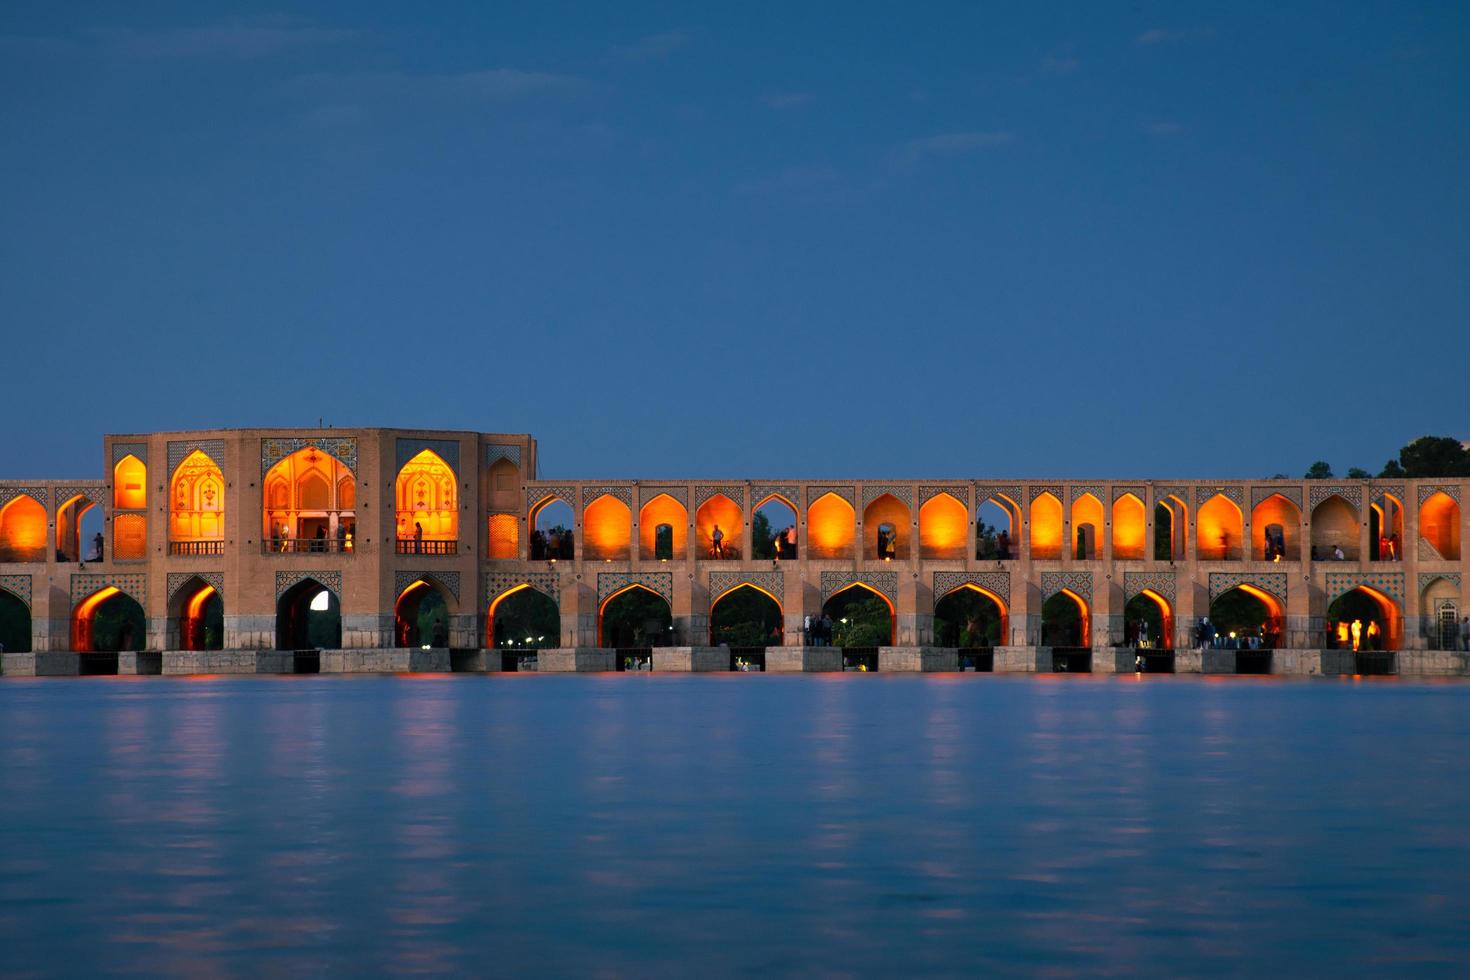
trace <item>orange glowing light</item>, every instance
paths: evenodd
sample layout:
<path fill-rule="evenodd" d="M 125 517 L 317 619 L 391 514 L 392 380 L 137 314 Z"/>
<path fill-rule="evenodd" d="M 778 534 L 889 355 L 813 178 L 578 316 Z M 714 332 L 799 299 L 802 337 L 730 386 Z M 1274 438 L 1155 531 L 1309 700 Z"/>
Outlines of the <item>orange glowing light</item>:
<path fill-rule="evenodd" d="M 1360 525 L 1357 509 L 1340 496 L 1333 493 L 1313 509 L 1311 517 L 1311 542 L 1314 550 L 1324 556 L 1333 554 L 1334 549 L 1341 549 L 1346 560 L 1357 560 L 1359 553 L 1359 535 Z"/>
<path fill-rule="evenodd" d="M 1063 533 L 1063 511 L 1061 502 L 1051 492 L 1043 492 L 1032 501 L 1030 511 L 1030 554 L 1033 559 L 1059 559 L 1062 553 Z"/>
<path fill-rule="evenodd" d="M 628 506 L 609 494 L 604 494 L 593 501 L 585 508 L 583 516 L 583 535 L 584 555 L 587 560 L 625 560 L 629 557 L 631 533 L 631 512 Z"/>
<path fill-rule="evenodd" d="M 170 507 L 169 539 L 173 541 L 220 540 L 224 537 L 225 484 L 222 472 L 214 460 L 201 450 L 195 450 L 182 460 L 171 478 L 169 497 Z"/>
<path fill-rule="evenodd" d="M 1142 500 L 1132 493 L 1124 493 L 1114 502 L 1112 510 L 1112 556 L 1118 560 L 1140 560 L 1145 558 L 1146 534 L 1146 511 Z"/>
<path fill-rule="evenodd" d="M 654 560 L 656 556 L 656 541 L 658 525 L 668 524 L 672 532 L 672 557 L 683 558 L 686 552 L 688 516 L 685 507 L 668 494 L 660 493 L 644 505 L 639 512 L 639 537 L 640 557 L 644 560 Z"/>
<path fill-rule="evenodd" d="M 1073 502 L 1071 510 L 1072 540 L 1071 544 L 1072 554 L 1077 557 L 1096 558 L 1101 556 L 1099 533 L 1104 526 L 1104 511 L 1101 503 L 1092 493 L 1084 493 Z M 1082 546 L 1085 538 L 1090 536 L 1091 540 L 1086 542 L 1090 546 L 1084 551 Z"/>
<path fill-rule="evenodd" d="M 872 501 L 864 510 L 864 552 L 868 559 L 887 558 L 906 559 L 908 554 L 911 518 L 909 508 L 891 494 L 884 493 Z M 879 531 L 886 525 L 891 527 L 892 538 L 884 555 L 879 555 L 878 542 Z"/>
<path fill-rule="evenodd" d="M 1419 534 L 1444 560 L 1460 560 L 1460 506 L 1443 491 L 1436 491 L 1421 504 L 1419 518 Z"/>
<path fill-rule="evenodd" d="M 22 494 L 0 507 L 0 561 L 21 562 L 45 562 L 48 526 L 47 510 L 30 495 Z"/>
<path fill-rule="evenodd" d="M 114 468 L 114 510 L 128 509 L 139 510 L 146 507 L 146 466 L 136 457 L 130 454 L 118 461 Z"/>
<path fill-rule="evenodd" d="M 399 540 L 454 541 L 458 538 L 458 503 L 457 478 L 453 469 L 433 451 L 425 449 L 408 461 L 400 470 L 395 482 L 396 532 Z"/>
<path fill-rule="evenodd" d="M 316 446 L 307 446 L 277 462 L 267 473 L 263 482 L 262 526 L 265 539 L 330 537 L 335 523 L 339 536 L 349 539 L 354 520 L 355 493 L 353 472 L 335 457 Z"/>
<path fill-rule="evenodd" d="M 1243 515 L 1239 507 L 1224 494 L 1216 494 L 1201 506 L 1196 514 L 1197 554 L 1200 561 L 1213 561 L 1238 560 L 1242 557 Z"/>
<path fill-rule="evenodd" d="M 489 557 L 494 560 L 513 559 L 519 557 L 519 543 L 518 539 L 519 521 L 514 514 L 491 514 L 488 523 L 488 537 Z"/>
<path fill-rule="evenodd" d="M 741 507 L 734 501 L 722 494 L 716 494 L 699 507 L 696 513 L 696 529 L 698 553 L 701 558 L 713 557 L 713 529 L 718 526 L 722 534 L 722 551 L 726 558 L 739 558 L 743 523 Z"/>
<path fill-rule="evenodd" d="M 1288 560 L 1294 560 L 1300 555 L 1299 544 L 1300 512 L 1294 503 L 1279 493 L 1270 496 L 1256 505 L 1252 511 L 1252 559 L 1265 560 L 1268 546 L 1267 529 L 1279 528 L 1284 542 L 1284 557 Z"/>
<path fill-rule="evenodd" d="M 71 629 L 72 650 L 79 652 L 91 652 L 91 647 L 93 618 L 98 607 L 121 591 L 117 587 L 106 586 L 80 602 L 73 611 Z"/>
<path fill-rule="evenodd" d="M 969 518 L 965 505 L 954 496 L 942 491 L 922 504 L 919 511 L 920 556 L 925 559 L 958 560 L 965 557 Z"/>
<path fill-rule="evenodd" d="M 113 521 L 113 557 L 119 560 L 141 560 L 147 558 L 147 520 L 144 514 L 115 514 Z"/>
<path fill-rule="evenodd" d="M 808 533 L 808 555 L 815 559 L 836 559 L 851 558 L 855 526 L 855 512 L 852 506 L 839 495 L 829 492 L 811 504 L 807 511 Z"/>

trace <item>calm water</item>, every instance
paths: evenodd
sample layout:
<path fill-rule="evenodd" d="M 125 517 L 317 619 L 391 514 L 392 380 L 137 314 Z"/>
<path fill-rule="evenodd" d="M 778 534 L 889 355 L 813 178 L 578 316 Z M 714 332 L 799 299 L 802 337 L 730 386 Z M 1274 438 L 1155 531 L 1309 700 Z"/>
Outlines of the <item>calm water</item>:
<path fill-rule="evenodd" d="M 453 971 L 616 975 L 1053 973 L 1465 975 L 1470 960 L 1470 685 L 1224 680 L 760 675 L 688 676 L 7 680 L 0 684 L 0 972 L 10 975 L 121 973 L 236 976 Z"/>

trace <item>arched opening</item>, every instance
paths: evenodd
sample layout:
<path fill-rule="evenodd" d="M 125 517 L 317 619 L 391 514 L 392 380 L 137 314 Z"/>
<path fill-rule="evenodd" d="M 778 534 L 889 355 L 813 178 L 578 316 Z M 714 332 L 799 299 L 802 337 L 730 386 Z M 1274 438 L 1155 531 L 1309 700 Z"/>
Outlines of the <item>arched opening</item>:
<path fill-rule="evenodd" d="M 919 516 L 920 555 L 922 559 L 936 560 L 964 560 L 969 519 L 966 505 L 948 492 L 940 492 L 920 505 Z"/>
<path fill-rule="evenodd" d="M 532 510 L 530 520 L 532 528 L 530 539 L 531 560 L 572 560 L 575 555 L 575 536 L 573 530 L 574 518 L 572 509 L 567 502 L 557 497 L 548 497 L 539 502 Z"/>
<path fill-rule="evenodd" d="M 521 584 L 502 593 L 490 603 L 487 616 L 487 645 L 494 648 L 507 649 L 555 649 L 560 643 L 560 616 L 557 604 L 551 597 L 528 584 Z"/>
<path fill-rule="evenodd" d="M 519 557 L 518 519 L 515 514 L 500 513 L 489 515 L 487 531 L 487 553 L 490 560 L 513 560 Z"/>
<path fill-rule="evenodd" d="M 457 477 L 453 469 L 435 452 L 425 448 L 403 465 L 396 478 L 395 495 L 397 552 L 401 554 L 454 554 L 457 550 L 459 519 Z"/>
<path fill-rule="evenodd" d="M 56 538 L 57 560 L 62 562 L 101 561 L 104 549 L 104 540 L 102 532 L 102 508 L 85 495 L 76 495 L 63 502 L 57 511 Z"/>
<path fill-rule="evenodd" d="M 1211 601 L 1209 616 L 1213 646 L 1236 649 L 1273 649 L 1278 646 L 1284 623 L 1284 607 L 1276 596 L 1253 585 L 1241 584 L 1219 595 Z"/>
<path fill-rule="evenodd" d="M 1310 528 L 1312 555 L 1314 560 L 1342 560 L 1357 561 L 1360 555 L 1359 542 L 1360 523 L 1357 509 L 1340 496 L 1333 494 L 1320 503 L 1312 510 Z"/>
<path fill-rule="evenodd" d="M 976 557 L 980 559 L 1004 561 L 1016 558 L 1017 529 L 1021 527 L 1020 508 L 1013 500 L 1001 494 L 993 494 L 985 499 L 977 508 L 976 529 Z"/>
<path fill-rule="evenodd" d="M 1422 542 L 1428 544 L 1441 559 L 1455 561 L 1460 559 L 1460 509 L 1458 503 L 1443 491 L 1436 491 L 1421 503 L 1419 517 L 1419 533 Z"/>
<path fill-rule="evenodd" d="M 309 578 L 298 582 L 281 595 L 277 602 L 276 639 L 279 650 L 336 649 L 341 648 L 341 620 L 339 599 L 331 590 Z"/>
<path fill-rule="evenodd" d="M 1112 511 L 1112 553 L 1115 560 L 1142 560 L 1146 558 L 1146 511 L 1142 499 L 1131 493 L 1124 493 L 1114 501 Z"/>
<path fill-rule="evenodd" d="M 872 648 L 893 644 L 896 631 L 895 610 L 886 596 L 863 583 L 854 583 L 831 596 L 823 605 L 822 615 L 831 619 L 833 625 L 831 645 L 847 648 Z"/>
<path fill-rule="evenodd" d="M 598 620 L 599 646 L 623 649 L 672 646 L 673 628 L 671 606 L 662 596 L 639 584 L 633 584 L 609 596 L 600 606 Z"/>
<path fill-rule="evenodd" d="M 1433 579 L 1421 592 L 1422 630 L 1431 649 L 1444 650 L 1459 650 L 1464 644 L 1459 613 L 1459 585 L 1441 576 Z"/>
<path fill-rule="evenodd" d="M 146 508 L 146 466 L 135 456 L 127 454 L 114 465 L 113 481 L 114 510 L 141 510 Z"/>
<path fill-rule="evenodd" d="M 497 495 L 513 495 L 519 486 L 519 468 L 509 460 L 502 457 L 489 467 L 488 471 L 489 485 L 491 493 Z"/>
<path fill-rule="evenodd" d="M 171 478 L 169 498 L 170 510 L 168 548 L 170 554 L 197 555 L 223 554 L 225 491 L 223 473 L 213 459 L 200 450 L 195 450 L 182 460 Z"/>
<path fill-rule="evenodd" d="M 1329 605 L 1326 618 L 1326 647 L 1334 649 L 1350 649 L 1354 651 L 1398 650 L 1401 639 L 1401 617 L 1398 604 L 1381 592 L 1365 586 L 1358 586 L 1335 598 Z"/>
<path fill-rule="evenodd" d="M 786 497 L 772 493 L 758 503 L 754 510 L 751 529 L 753 558 L 764 560 L 796 560 L 798 552 L 797 509 Z"/>
<path fill-rule="evenodd" d="M 1238 561 L 1242 558 L 1243 515 L 1239 507 L 1223 494 L 1215 494 L 1199 508 L 1196 519 L 1197 529 L 1197 558 L 1202 561 Z"/>
<path fill-rule="evenodd" d="M 585 560 L 627 560 L 630 555 L 631 529 L 631 509 L 620 500 L 609 494 L 603 494 L 588 504 L 583 513 L 583 550 Z"/>
<path fill-rule="evenodd" d="M 851 559 L 855 526 L 855 510 L 847 501 L 836 493 L 828 492 L 809 506 L 807 522 L 808 557 L 812 559 Z"/>
<path fill-rule="evenodd" d="M 1005 605 L 998 595 L 972 583 L 967 583 L 942 596 L 934 606 L 934 636 L 937 645 L 964 649 L 989 648 L 1006 644 L 1008 633 L 1008 616 Z"/>
<path fill-rule="evenodd" d="M 1098 536 L 1098 530 L 1104 526 L 1104 510 L 1099 500 L 1090 493 L 1084 493 L 1073 502 L 1071 510 L 1072 540 L 1072 553 L 1075 558 L 1081 560 L 1095 559 L 1100 557 Z"/>
<path fill-rule="evenodd" d="M 1154 558 L 1159 561 L 1182 561 L 1186 557 L 1187 543 L 1188 511 L 1184 502 L 1175 495 L 1167 495 L 1156 500 L 1155 513 Z"/>
<path fill-rule="evenodd" d="M 1255 505 L 1252 511 L 1252 559 L 1262 561 L 1295 561 L 1299 559 L 1300 549 L 1299 541 L 1300 513 L 1296 505 L 1281 494 L 1272 494 Z"/>
<path fill-rule="evenodd" d="M 108 586 L 92 594 L 75 607 L 72 618 L 72 649 L 77 652 L 111 652 L 143 649 L 146 639 L 146 617 L 140 604 L 131 596 L 112 586 Z"/>
<path fill-rule="evenodd" d="M 666 561 L 684 557 L 687 550 L 687 512 L 684 506 L 668 494 L 658 494 L 640 508 L 639 519 L 640 557 L 644 560 Z"/>
<path fill-rule="evenodd" d="M 179 649 L 193 651 L 223 649 L 223 602 L 215 586 L 196 576 L 178 590 L 169 604 L 174 635 Z"/>
<path fill-rule="evenodd" d="M 1124 638 L 1125 645 L 1140 648 L 1173 649 L 1173 619 L 1170 604 L 1161 594 L 1149 589 L 1145 589 L 1130 599 L 1125 607 Z"/>
<path fill-rule="evenodd" d="M 1032 501 L 1030 512 L 1030 557 L 1035 560 L 1052 560 L 1061 558 L 1064 539 L 1063 528 L 1063 508 L 1059 499 L 1049 492 L 1043 492 Z"/>
<path fill-rule="evenodd" d="M 1042 646 L 1057 648 L 1074 648 L 1089 647 L 1091 643 L 1090 630 L 1090 619 L 1088 603 L 1080 596 L 1068 589 L 1063 589 L 1046 600 L 1042 608 Z"/>
<path fill-rule="evenodd" d="M 0 650 L 13 653 L 30 652 L 32 647 L 32 621 L 30 608 L 22 599 L 6 590 L 0 588 Z"/>
<path fill-rule="evenodd" d="M 751 648 L 783 645 L 783 611 L 780 602 L 768 592 L 746 582 L 719 595 L 710 606 L 710 645 L 727 645 L 733 648 Z"/>
<path fill-rule="evenodd" d="M 315 446 L 307 446 L 279 460 L 264 477 L 263 538 L 266 552 L 351 552 L 355 544 L 355 489 L 353 472 L 339 460 Z"/>
<path fill-rule="evenodd" d="M 0 562 L 45 562 L 48 531 L 48 517 L 45 507 L 28 494 L 20 494 L 0 507 Z"/>
<path fill-rule="evenodd" d="M 735 560 L 741 557 L 742 510 L 737 503 L 723 494 L 715 494 L 697 509 L 695 522 L 698 554 L 708 560 Z M 774 535 L 767 518 L 762 534 L 767 540 L 768 545 L 774 550 Z"/>
<path fill-rule="evenodd" d="M 417 648 L 422 647 L 445 648 L 449 646 L 448 606 L 444 595 L 436 585 L 424 579 L 418 579 L 405 588 L 395 603 L 395 646 L 401 648 Z"/>
<path fill-rule="evenodd" d="M 1401 561 L 1403 557 L 1404 508 L 1401 501 L 1392 494 L 1382 493 L 1370 506 L 1370 561 Z"/>
<path fill-rule="evenodd" d="M 909 508 L 891 494 L 884 493 L 875 499 L 864 508 L 864 556 L 870 560 L 903 560 L 909 558 L 910 521 Z"/>

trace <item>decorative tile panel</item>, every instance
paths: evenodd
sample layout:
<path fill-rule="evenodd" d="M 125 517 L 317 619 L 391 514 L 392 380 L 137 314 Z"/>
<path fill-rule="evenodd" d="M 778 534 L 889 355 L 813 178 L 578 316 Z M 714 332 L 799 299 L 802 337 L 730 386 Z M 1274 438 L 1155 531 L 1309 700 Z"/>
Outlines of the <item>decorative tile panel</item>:
<path fill-rule="evenodd" d="M 1053 496 L 1060 502 L 1065 499 L 1065 494 L 1061 485 L 1053 485 L 1040 484 L 1036 485 L 1031 485 L 1027 496 L 1028 504 L 1033 502 L 1040 496 L 1044 494 L 1049 494 Z"/>
<path fill-rule="evenodd" d="M 100 574 L 88 573 L 72 573 L 70 585 L 70 597 L 73 607 L 82 600 L 107 587 L 113 587 L 135 599 L 146 611 L 147 605 L 147 575 L 143 573 Z"/>
<path fill-rule="evenodd" d="M 168 441 L 167 446 L 167 457 L 168 473 L 172 475 L 183 460 L 195 451 L 204 452 L 217 466 L 224 467 L 225 443 L 223 439 L 205 439 L 200 440 Z"/>
<path fill-rule="evenodd" d="M 102 486 L 67 486 L 54 488 L 55 502 L 58 509 L 74 498 L 81 497 L 96 505 L 104 505 L 107 496 L 106 488 Z"/>
<path fill-rule="evenodd" d="M 1244 499 L 1244 488 L 1238 485 L 1233 486 L 1196 486 L 1194 492 L 1194 502 L 1197 509 L 1218 494 L 1235 503 L 1243 511 L 1245 510 Z"/>
<path fill-rule="evenodd" d="M 182 587 L 190 581 L 197 578 L 212 586 L 223 599 L 223 589 L 224 573 L 220 571 L 213 572 L 171 572 L 167 574 L 166 584 L 168 601 L 171 603 Z"/>
<path fill-rule="evenodd" d="M 862 584 L 879 592 L 885 596 L 896 606 L 898 602 L 898 572 L 871 572 L 823 571 L 820 578 L 821 598 L 824 605 L 829 598 L 854 584 Z"/>
<path fill-rule="evenodd" d="M 1284 604 L 1287 600 L 1287 574 L 1283 572 L 1210 572 L 1209 577 L 1209 596 L 1212 603 L 1215 599 L 1234 588 L 1243 584 L 1248 584 L 1270 593 Z"/>
<path fill-rule="evenodd" d="M 485 448 L 485 463 L 487 467 L 502 459 L 508 460 L 518 468 L 521 466 L 521 446 L 515 445 L 487 444 Z"/>
<path fill-rule="evenodd" d="M 0 576 L 0 590 L 7 591 L 23 601 L 29 609 L 32 602 L 32 576 L 27 574 L 6 574 Z"/>
<path fill-rule="evenodd" d="M 800 488 L 796 485 L 752 485 L 751 490 L 751 500 L 753 508 L 758 508 L 765 499 L 773 495 L 778 496 L 795 509 L 799 509 L 801 504 Z"/>
<path fill-rule="evenodd" d="M 146 466 L 148 462 L 147 455 L 147 444 L 142 442 L 115 442 L 112 446 L 112 466 L 116 466 L 124 457 L 131 455 L 137 458 Z"/>
<path fill-rule="evenodd" d="M 1167 598 L 1172 605 L 1176 598 L 1176 578 L 1174 574 L 1162 572 L 1130 572 L 1125 572 L 1124 591 L 1125 602 L 1147 589 Z"/>
<path fill-rule="evenodd" d="M 1147 494 L 1146 487 L 1139 485 L 1115 485 L 1112 489 L 1112 501 L 1115 503 L 1124 496 L 1130 494 L 1137 498 L 1140 502 L 1147 503 Z"/>
<path fill-rule="evenodd" d="M 341 600 L 342 580 L 340 571 L 312 570 L 276 571 L 276 583 L 275 596 L 277 600 L 287 591 L 298 583 L 310 579 L 330 590 Z"/>
<path fill-rule="evenodd" d="M 667 495 L 688 510 L 688 491 L 686 486 L 645 486 L 639 485 L 639 505 L 640 509 L 650 501 L 661 495 Z"/>
<path fill-rule="evenodd" d="M 456 571 L 401 571 L 395 571 L 395 596 L 401 596 L 404 590 L 416 581 L 423 580 L 439 584 L 458 601 L 459 595 L 460 574 Z"/>
<path fill-rule="evenodd" d="M 892 484 L 888 485 L 876 484 L 864 484 L 862 491 L 863 506 L 865 510 L 872 502 L 885 494 L 891 495 L 905 504 L 911 510 L 913 506 L 912 486 L 904 484 Z"/>
<path fill-rule="evenodd" d="M 744 487 L 739 485 L 706 485 L 695 487 L 695 510 L 700 507 L 716 496 L 724 496 L 731 500 L 738 507 L 744 508 Z"/>
<path fill-rule="evenodd" d="M 610 496 L 620 501 L 631 510 L 633 509 L 632 496 L 632 487 L 626 486 L 601 485 L 603 486 L 584 486 L 581 490 L 581 502 L 584 509 L 591 502 L 604 495 Z"/>
<path fill-rule="evenodd" d="M 638 585 L 657 593 L 672 604 L 673 598 L 673 574 L 668 572 L 600 572 L 597 577 L 598 583 L 598 598 L 599 604 L 612 595 L 634 585 Z"/>
<path fill-rule="evenodd" d="M 575 489 L 570 486 L 527 486 L 525 489 L 527 514 L 534 507 L 550 498 L 558 499 L 575 509 L 577 499 Z"/>
<path fill-rule="evenodd" d="M 274 465 L 301 449 L 313 447 L 333 457 L 355 474 L 358 463 L 357 439 L 324 434 L 316 439 L 289 437 L 269 438 L 262 440 L 261 457 L 261 476 L 265 476 Z"/>
<path fill-rule="evenodd" d="M 993 571 L 989 572 L 933 572 L 933 594 L 936 604 L 943 598 L 952 592 L 968 584 L 973 584 L 1001 597 L 1007 608 L 1010 604 L 1010 573 L 1005 571 Z"/>
<path fill-rule="evenodd" d="M 484 585 L 483 599 L 486 607 L 497 598 L 510 590 L 522 585 L 527 585 L 559 603 L 560 577 L 558 573 L 548 572 L 515 573 L 511 572 L 485 572 L 483 581 Z"/>
<path fill-rule="evenodd" d="M 436 454 L 458 475 L 460 471 L 460 441 L 453 439 L 431 439 L 397 438 L 395 448 L 395 470 L 399 470 L 422 451 L 426 449 Z"/>
<path fill-rule="evenodd" d="M 839 496 L 856 509 L 856 497 L 853 486 L 808 486 L 807 491 L 807 499 L 806 504 L 809 508 L 813 503 L 829 493 Z"/>
<path fill-rule="evenodd" d="M 1278 487 L 1262 486 L 1253 486 L 1252 491 L 1252 509 L 1272 496 L 1279 495 L 1291 502 L 1297 509 L 1300 514 L 1302 507 L 1302 495 L 1300 486 L 1282 486 Z"/>
<path fill-rule="evenodd" d="M 976 498 L 977 506 L 985 503 L 993 498 L 1002 497 L 1019 507 L 1024 498 L 1024 494 L 1021 487 L 1013 485 L 992 485 L 976 484 Z M 997 502 L 1004 507 L 1004 501 Z"/>
<path fill-rule="evenodd" d="M 1091 602 L 1093 586 L 1093 574 L 1089 571 L 1043 571 L 1041 575 L 1040 588 L 1043 602 L 1065 589 Z"/>
<path fill-rule="evenodd" d="M 1362 508 L 1362 485 L 1327 485 L 1323 486 L 1313 485 L 1310 489 L 1309 499 L 1310 509 L 1315 510 L 1319 505 L 1330 497 L 1336 495 L 1353 505 L 1360 512 Z"/>
<path fill-rule="evenodd" d="M 952 497 L 963 506 L 967 506 L 967 502 L 969 495 L 969 487 L 965 485 L 934 485 L 930 486 L 919 486 L 919 503 L 921 507 L 933 498 L 942 494 L 947 494 Z"/>
<path fill-rule="evenodd" d="M 29 496 L 50 513 L 50 496 L 48 488 L 39 486 L 8 486 L 0 488 L 0 508 L 21 496 Z"/>
<path fill-rule="evenodd" d="M 784 609 L 784 573 L 780 571 L 715 571 L 708 574 L 708 594 L 712 605 L 722 596 L 728 592 L 743 585 L 751 585 L 775 597 Z"/>
<path fill-rule="evenodd" d="M 1391 496 L 1402 505 L 1406 498 L 1406 488 L 1404 484 L 1375 484 L 1370 488 L 1376 501 L 1386 494 Z"/>
<path fill-rule="evenodd" d="M 1101 503 L 1106 497 L 1103 486 L 1099 485 L 1079 484 L 1081 485 L 1068 485 L 1068 504 L 1074 502 L 1082 496 L 1090 494 Z"/>
<path fill-rule="evenodd" d="M 1418 589 L 1421 596 L 1436 579 L 1444 579 L 1458 589 L 1461 587 L 1461 572 L 1419 572 L 1418 577 Z M 0 580 L 0 585 L 5 584 Z"/>
<path fill-rule="evenodd" d="M 1460 489 L 1458 483 L 1448 485 L 1420 485 L 1418 489 L 1418 502 L 1421 507 L 1426 500 L 1436 492 L 1443 492 L 1456 502 L 1460 501 Z"/>
<path fill-rule="evenodd" d="M 1188 504 L 1190 497 L 1188 488 L 1180 485 L 1160 485 L 1155 487 L 1155 503 L 1160 502 L 1170 497 L 1174 497 L 1180 502 Z"/>
<path fill-rule="evenodd" d="M 1359 586 L 1364 586 L 1389 596 L 1401 604 L 1404 600 L 1405 580 L 1405 572 L 1327 572 L 1326 577 L 1326 590 L 1329 603 L 1341 595 Z"/>

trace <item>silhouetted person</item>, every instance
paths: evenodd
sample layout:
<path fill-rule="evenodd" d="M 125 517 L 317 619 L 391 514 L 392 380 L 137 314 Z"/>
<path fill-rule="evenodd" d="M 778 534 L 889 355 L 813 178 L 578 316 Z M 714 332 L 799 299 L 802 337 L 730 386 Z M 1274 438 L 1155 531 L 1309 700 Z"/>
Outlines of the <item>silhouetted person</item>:
<path fill-rule="evenodd" d="M 724 555 L 722 542 L 724 536 L 722 531 L 718 524 L 715 524 L 712 533 L 712 556 L 717 559 L 723 559 Z"/>
<path fill-rule="evenodd" d="M 94 552 L 91 559 L 99 562 L 103 560 L 104 540 L 102 533 L 98 531 L 93 540 L 93 544 Z"/>
<path fill-rule="evenodd" d="M 416 521 L 414 525 L 414 554 L 422 553 L 423 530 L 420 522 Z"/>
<path fill-rule="evenodd" d="M 997 536 L 997 549 L 1000 560 L 1009 560 L 1010 556 L 1010 539 L 1007 531 L 1001 530 Z"/>

